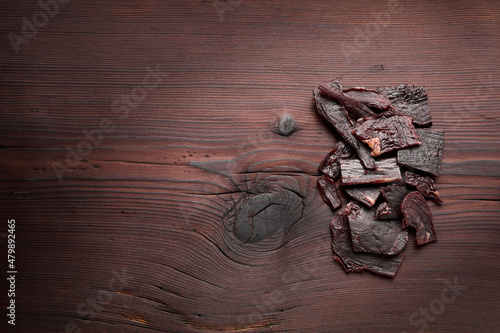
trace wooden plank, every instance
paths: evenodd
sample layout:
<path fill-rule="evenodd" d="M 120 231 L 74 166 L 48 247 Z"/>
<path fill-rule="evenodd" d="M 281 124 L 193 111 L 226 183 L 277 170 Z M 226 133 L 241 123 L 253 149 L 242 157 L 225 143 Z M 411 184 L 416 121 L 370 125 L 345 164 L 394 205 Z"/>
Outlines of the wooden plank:
<path fill-rule="evenodd" d="M 16 328 L 28 332 L 147 332 L 194 332 L 209 331 L 301 332 L 418 331 L 447 332 L 498 331 L 500 322 L 497 316 L 500 283 L 499 244 L 500 192 L 500 139 L 498 50 L 500 46 L 499 8 L 495 1 L 373 1 L 369 2 L 287 1 L 252 2 L 246 1 L 91 1 L 65 3 L 29 38 L 22 35 L 23 24 L 43 9 L 37 2 L 1 1 L 0 42 L 0 170 L 1 252 L 6 254 L 6 220 L 16 219 L 16 254 L 19 265 L 16 287 Z M 328 225 L 334 214 L 321 199 L 315 186 L 318 165 L 339 139 L 315 111 L 312 92 L 317 85 L 341 75 L 345 86 L 392 86 L 403 84 L 426 86 L 434 129 L 446 131 L 442 169 L 436 185 L 444 204 L 429 203 L 439 241 L 418 249 L 409 241 L 405 258 L 394 280 L 367 273 L 347 275 L 333 260 Z M 223 218 L 244 192 L 275 183 L 287 184 L 303 201 L 302 219 L 259 243 L 242 243 L 222 224 Z M 286 113 L 294 118 L 298 131 L 287 137 L 276 134 L 276 125 Z M 455 283 L 462 287 L 452 300 L 441 301 L 443 290 Z M 8 37 L 11 32 L 25 38 L 16 53 Z M 0 331 L 13 331 L 5 317 L 0 322 Z M 432 321 L 422 316 L 419 309 L 429 309 Z M 2 304 L 9 300 L 3 292 Z"/>

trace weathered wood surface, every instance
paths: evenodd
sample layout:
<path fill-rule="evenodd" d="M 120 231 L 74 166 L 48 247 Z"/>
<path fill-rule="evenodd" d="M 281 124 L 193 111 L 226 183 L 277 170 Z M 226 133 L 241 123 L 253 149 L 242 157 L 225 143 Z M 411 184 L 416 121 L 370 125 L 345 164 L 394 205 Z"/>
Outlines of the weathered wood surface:
<path fill-rule="evenodd" d="M 94 1 L 61 3 L 58 11 L 42 26 L 14 51 L 7 34 L 22 35 L 23 17 L 30 21 L 42 8 L 34 1 L 1 1 L 0 42 L 1 252 L 6 259 L 6 219 L 15 219 L 17 244 L 16 327 L 8 326 L 4 309 L 0 327 L 7 332 L 299 332 L 416 332 L 423 328 L 433 332 L 492 332 L 500 330 L 500 146 L 499 7 L 497 1 L 359 1 Z M 333 147 L 337 136 L 314 110 L 313 87 L 342 74 L 345 86 L 392 86 L 404 83 L 426 86 L 434 129 L 446 131 L 442 171 L 436 185 L 445 202 L 440 206 L 428 201 L 434 216 L 438 241 L 417 250 L 410 237 L 407 254 L 394 280 L 367 273 L 347 275 L 331 256 L 329 223 L 334 215 L 315 190 L 318 164 Z M 251 192 L 261 201 L 257 185 L 291 190 L 304 204 L 299 220 L 277 230 L 260 242 L 243 243 L 233 236 L 235 224 L 222 221 L 242 193 Z M 275 125 L 283 114 L 293 115 L 298 131 L 287 137 L 277 134 Z M 7 306 L 6 260 L 2 260 L 1 306 Z M 454 293 L 447 290 L 453 282 L 462 287 Z"/>

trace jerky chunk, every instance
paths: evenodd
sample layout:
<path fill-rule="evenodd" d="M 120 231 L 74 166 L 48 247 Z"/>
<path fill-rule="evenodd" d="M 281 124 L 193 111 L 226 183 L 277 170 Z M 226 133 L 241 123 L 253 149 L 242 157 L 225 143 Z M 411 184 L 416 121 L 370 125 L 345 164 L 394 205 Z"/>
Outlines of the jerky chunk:
<path fill-rule="evenodd" d="M 381 189 L 378 185 L 361 185 L 359 186 L 348 186 L 344 187 L 345 192 L 352 198 L 360 202 L 368 207 L 372 207 L 380 195 Z"/>
<path fill-rule="evenodd" d="M 368 210 L 353 203 L 349 203 L 346 208 L 346 212 L 350 228 L 353 247 L 354 252 L 368 252 L 378 254 L 393 255 L 400 253 L 404 248 L 408 240 L 408 231 L 401 229 L 401 222 L 398 220 L 379 221 L 374 218 L 374 210 Z"/>
<path fill-rule="evenodd" d="M 409 116 L 413 118 L 413 123 L 418 126 L 428 126 L 432 124 L 429 108 L 427 103 L 428 101 L 426 89 L 423 87 L 419 87 L 403 85 L 399 85 L 398 87 L 381 87 L 376 89 L 387 96 L 396 110 L 396 113 Z"/>
<path fill-rule="evenodd" d="M 340 161 L 341 177 L 341 181 L 342 185 L 371 184 L 388 183 L 390 182 L 401 181 L 402 179 L 399 167 L 396 162 L 396 158 L 388 158 L 377 160 L 377 170 L 365 170 L 358 159 L 354 159 L 346 160 L 344 159 Z"/>
<path fill-rule="evenodd" d="M 370 108 L 378 111 L 395 110 L 390 100 L 386 96 L 379 92 L 374 90 L 367 89 L 363 87 L 356 87 L 343 90 L 344 93 L 353 99 L 358 101 L 362 103 Z"/>
<path fill-rule="evenodd" d="M 404 252 L 394 256 L 379 255 L 375 254 L 354 252 L 352 248 L 352 242 L 347 218 L 344 212 L 338 212 L 331 222 L 330 227 L 333 236 L 332 243 L 332 247 L 334 255 L 334 259 L 339 262 L 347 273 L 354 272 L 360 272 L 364 270 L 370 271 L 377 274 L 389 277 L 394 277 L 399 267 L 405 256 Z"/>
<path fill-rule="evenodd" d="M 439 193 L 436 189 L 435 184 L 432 178 L 428 176 L 417 175 L 417 174 L 407 171 L 406 171 L 404 176 L 404 180 L 407 185 L 413 186 L 423 195 L 428 198 L 433 199 L 436 203 L 441 203 L 444 201 L 439 197 Z"/>
<path fill-rule="evenodd" d="M 330 178 L 324 176 L 320 176 L 317 181 L 318 189 L 321 196 L 326 203 L 334 210 L 340 207 L 342 203 L 339 197 L 336 189 L 335 184 Z"/>
<path fill-rule="evenodd" d="M 415 244 L 420 245 L 425 244 L 437 240 L 436 234 L 433 223 L 431 212 L 423 196 L 418 192 L 412 192 L 406 196 L 401 206 L 403 220 L 402 224 L 404 228 L 410 227 L 416 231 Z"/>
<path fill-rule="evenodd" d="M 333 88 L 326 84 L 322 84 L 317 87 L 321 92 L 329 96 L 334 99 L 339 103 L 343 105 L 348 112 L 355 118 L 362 118 L 371 116 L 376 115 L 368 107 L 361 102 L 353 99 L 344 93 L 340 90 Z"/>
<path fill-rule="evenodd" d="M 373 117 L 364 119 L 358 122 L 353 128 L 353 134 L 369 146 L 372 150 L 371 155 L 376 156 L 391 151 L 422 143 L 412 123 L 411 117 L 400 115 L 395 115 L 389 112 Z"/>
<path fill-rule="evenodd" d="M 398 164 L 410 167 L 422 171 L 427 172 L 435 176 L 439 176 L 442 157 L 442 153 L 444 141 L 444 131 L 439 131 L 427 129 L 416 129 L 416 130 L 422 141 L 422 145 L 399 150 L 397 154 L 397 158 Z"/>
<path fill-rule="evenodd" d="M 401 217 L 401 204 L 408 193 L 408 191 L 404 183 L 400 182 L 400 183 L 389 185 L 384 188 L 381 193 L 385 200 L 385 202 L 379 205 L 376 211 L 376 219 L 395 219 Z"/>
<path fill-rule="evenodd" d="M 343 141 L 339 141 L 336 145 L 334 149 L 326 156 L 319 166 L 318 171 L 326 175 L 334 180 L 337 179 L 340 173 L 340 164 L 339 162 L 341 158 L 346 158 L 351 157 L 354 153 L 352 149 Z"/>
<path fill-rule="evenodd" d="M 376 167 L 374 159 L 370 154 L 370 149 L 355 138 L 352 133 L 352 126 L 347 116 L 343 107 L 335 101 L 322 95 L 317 87 L 314 91 L 315 100 L 316 100 L 317 109 L 321 116 L 331 124 L 342 138 L 356 151 L 361 162 L 366 169 L 375 169 Z M 338 81 L 333 81 L 330 85 L 335 85 Z"/>

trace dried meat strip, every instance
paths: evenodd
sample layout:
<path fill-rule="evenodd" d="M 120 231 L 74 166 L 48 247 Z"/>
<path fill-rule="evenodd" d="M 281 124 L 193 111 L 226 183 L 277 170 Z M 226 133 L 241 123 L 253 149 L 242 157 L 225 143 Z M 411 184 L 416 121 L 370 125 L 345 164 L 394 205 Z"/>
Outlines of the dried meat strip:
<path fill-rule="evenodd" d="M 402 229 L 400 220 L 392 220 L 380 221 L 375 219 L 374 214 L 374 210 L 364 208 L 351 202 L 347 204 L 346 211 L 347 216 L 351 233 L 351 238 L 354 252 L 367 252 L 376 254 L 393 255 L 402 252 L 406 245 L 408 240 L 408 232 Z"/>
<path fill-rule="evenodd" d="M 397 158 L 398 164 L 429 173 L 435 176 L 439 176 L 444 142 L 444 132 L 428 129 L 415 129 L 423 142 L 420 145 L 399 150 L 397 153 Z"/>
<path fill-rule="evenodd" d="M 334 99 L 339 103 L 344 106 L 347 111 L 355 118 L 363 118 L 373 116 L 376 114 L 365 105 L 363 103 L 353 99 L 338 89 L 332 88 L 330 85 L 322 84 L 318 86 L 319 91 Z"/>
<path fill-rule="evenodd" d="M 334 127 L 337 132 L 357 153 L 360 160 L 364 167 L 371 170 L 376 168 L 375 162 L 373 158 L 370 154 L 370 149 L 355 138 L 352 132 L 352 126 L 347 114 L 346 116 L 345 110 L 339 103 L 325 96 L 316 87 L 314 94 L 318 111 L 323 118 Z M 335 87 L 336 80 L 329 84 Z"/>
<path fill-rule="evenodd" d="M 362 103 L 368 107 L 379 112 L 389 110 L 395 110 L 391 102 L 385 95 L 380 92 L 373 90 L 367 89 L 363 87 L 355 87 L 343 90 L 344 93 L 353 99 L 358 101 Z"/>
<path fill-rule="evenodd" d="M 433 200 L 437 203 L 441 203 L 444 201 L 440 197 L 438 192 L 435 186 L 434 180 L 430 177 L 416 174 L 406 170 L 404 177 L 405 183 L 416 188 L 422 195 Z"/>
<path fill-rule="evenodd" d="M 339 164 L 341 158 L 347 158 L 353 156 L 354 152 L 349 145 L 342 141 L 339 141 L 336 145 L 334 149 L 328 154 L 320 164 L 318 168 L 318 171 L 326 175 L 335 181 L 337 179 L 340 173 L 340 162 Z"/>
<path fill-rule="evenodd" d="M 365 170 L 358 159 L 343 159 L 340 161 L 341 175 L 341 181 L 342 185 L 372 184 L 376 184 L 394 182 L 402 180 L 400 169 L 396 162 L 396 158 L 377 159 L 377 170 Z"/>
<path fill-rule="evenodd" d="M 403 181 L 398 183 L 389 185 L 384 188 L 381 192 L 381 194 L 385 200 L 385 201 L 377 207 L 376 214 L 376 219 L 395 219 L 401 217 L 401 210 L 400 208 L 401 204 L 408 193 L 408 191 Z"/>
<path fill-rule="evenodd" d="M 380 186 L 376 185 L 360 185 L 356 186 L 345 186 L 344 191 L 352 198 L 358 201 L 368 207 L 372 207 L 375 203 L 380 195 L 381 190 Z"/>
<path fill-rule="evenodd" d="M 332 247 L 334 255 L 334 259 L 339 262 L 347 273 L 354 272 L 359 272 L 366 270 L 383 276 L 394 277 L 406 254 L 403 253 L 393 256 L 380 255 L 368 253 L 354 252 L 352 246 L 351 235 L 347 218 L 345 212 L 339 211 L 330 223 L 330 227 L 332 234 Z"/>
<path fill-rule="evenodd" d="M 415 145 L 422 144 L 420 138 L 412 124 L 412 118 L 404 115 L 397 115 L 387 112 L 377 116 L 369 118 L 365 118 L 358 122 L 353 128 L 353 134 L 369 146 L 372 150 L 371 155 L 376 156 L 391 151 Z"/>
<path fill-rule="evenodd" d="M 341 207 L 342 203 L 336 189 L 334 181 L 329 178 L 325 176 L 320 176 L 317 181 L 318 189 L 321 196 L 326 203 L 334 210 Z"/>
<path fill-rule="evenodd" d="M 430 126 L 432 122 L 428 105 L 428 99 L 425 87 L 402 85 L 395 87 L 380 87 L 376 89 L 389 98 L 396 111 L 396 113 L 409 116 L 413 118 L 413 123 L 418 126 Z"/>
<path fill-rule="evenodd" d="M 423 196 L 420 192 L 413 192 L 408 194 L 402 203 L 401 208 L 403 219 L 402 224 L 404 228 L 411 228 L 416 231 L 415 244 L 421 245 L 438 240 L 437 238 L 433 223 L 432 214 Z"/>

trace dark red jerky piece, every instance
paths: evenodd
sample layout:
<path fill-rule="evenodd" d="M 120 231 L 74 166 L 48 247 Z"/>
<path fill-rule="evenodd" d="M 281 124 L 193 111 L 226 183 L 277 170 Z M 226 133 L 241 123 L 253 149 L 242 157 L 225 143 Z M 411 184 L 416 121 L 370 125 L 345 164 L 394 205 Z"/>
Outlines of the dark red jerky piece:
<path fill-rule="evenodd" d="M 439 176 L 442 158 L 442 154 L 444 143 L 444 132 L 428 129 L 415 129 L 423 142 L 420 145 L 399 150 L 397 153 L 397 158 L 398 164 L 416 169 L 425 172 L 429 173 L 435 176 Z"/>
<path fill-rule="evenodd" d="M 344 93 L 353 99 L 358 101 L 362 103 L 373 110 L 377 112 L 389 110 L 395 110 L 390 100 L 384 95 L 378 91 L 374 90 L 367 89 L 363 87 L 355 87 L 343 90 Z"/>
<path fill-rule="evenodd" d="M 391 151 L 415 145 L 421 144 L 420 138 L 412 124 L 411 117 L 386 112 L 374 117 L 362 119 L 353 128 L 353 134 L 369 146 L 372 150 L 371 155 L 376 156 Z"/>
<path fill-rule="evenodd" d="M 360 272 L 364 270 L 370 271 L 376 274 L 393 278 L 396 274 L 399 267 L 405 256 L 404 252 L 394 256 L 379 255 L 368 253 L 354 252 L 352 246 L 351 235 L 347 218 L 345 212 L 339 211 L 330 223 L 330 227 L 332 234 L 332 247 L 335 260 L 340 263 L 347 273 L 354 272 Z"/>
<path fill-rule="evenodd" d="M 334 127 L 337 132 L 345 141 L 348 144 L 355 150 L 364 167 L 371 170 L 376 168 L 375 162 L 373 158 L 370 154 L 370 149 L 365 145 L 356 139 L 352 133 L 352 125 L 345 112 L 345 109 L 337 102 L 325 96 L 316 88 L 314 91 L 314 95 L 318 112 L 328 123 Z M 335 81 L 329 84 L 333 86 L 337 83 Z"/>
<path fill-rule="evenodd" d="M 320 176 L 317 181 L 318 189 L 321 196 L 326 203 L 334 210 L 338 208 L 342 205 L 340 198 L 336 189 L 334 181 L 329 178 L 324 176 Z"/>
<path fill-rule="evenodd" d="M 433 200 L 437 203 L 441 203 L 444 201 L 440 197 L 435 185 L 434 181 L 431 177 L 427 176 L 420 175 L 407 171 L 406 170 L 404 177 L 405 183 L 416 188 L 422 195 Z"/>
<path fill-rule="evenodd" d="M 358 159 L 340 159 L 341 177 L 342 185 L 375 184 L 388 183 L 402 180 L 400 169 L 396 162 L 396 158 L 386 158 L 377 160 L 377 170 L 365 170 Z"/>
<path fill-rule="evenodd" d="M 390 219 L 397 218 L 397 214 L 394 211 L 388 204 L 387 202 L 382 202 L 376 209 L 376 215 L 375 213 L 376 218 L 380 220 L 383 219 Z"/>
<path fill-rule="evenodd" d="M 404 228 L 413 228 L 416 232 L 415 243 L 418 245 L 422 245 L 431 242 L 436 241 L 437 239 L 436 233 L 434 228 L 432 214 L 422 194 L 418 192 L 413 192 L 408 194 L 401 205 L 401 209 L 403 218 L 402 224 Z"/>
<path fill-rule="evenodd" d="M 337 179 L 340 173 L 340 164 L 339 162 L 341 158 L 347 158 L 353 156 L 354 152 L 349 145 L 342 141 L 339 141 L 336 145 L 334 149 L 326 156 L 319 166 L 318 171 L 326 175 L 332 179 Z"/>
<path fill-rule="evenodd" d="M 322 84 L 317 87 L 322 93 L 334 99 L 343 106 L 347 110 L 349 114 L 355 118 L 360 118 L 369 117 L 375 115 L 367 106 L 360 102 L 351 98 L 340 90 L 331 87 L 325 84 Z"/>
<path fill-rule="evenodd" d="M 384 188 L 381 192 L 381 194 L 385 200 L 385 202 L 379 205 L 376 211 L 376 215 L 375 215 L 377 219 L 396 219 L 401 217 L 401 204 L 408 193 L 408 190 L 403 182 L 398 183 L 389 185 Z"/>
<path fill-rule="evenodd" d="M 396 113 L 409 116 L 413 118 L 413 123 L 418 126 L 430 126 L 432 122 L 428 105 L 428 99 L 426 89 L 423 87 L 403 85 L 400 85 L 396 87 L 380 87 L 376 89 L 389 98 L 396 111 Z"/>
<path fill-rule="evenodd" d="M 352 198 L 358 201 L 368 207 L 372 207 L 380 195 L 381 190 L 380 186 L 376 185 L 359 185 L 357 186 L 345 186 L 344 191 Z"/>
<path fill-rule="evenodd" d="M 400 253 L 405 247 L 408 240 L 408 231 L 401 229 L 401 222 L 397 220 L 377 221 L 374 216 L 375 212 L 374 210 L 364 208 L 351 202 L 347 204 L 346 211 L 347 216 L 351 233 L 351 238 L 354 252 L 367 252 L 376 254 L 393 255 Z"/>

